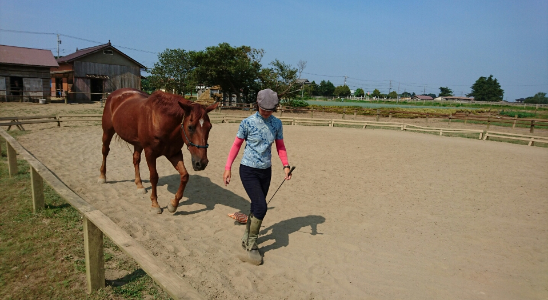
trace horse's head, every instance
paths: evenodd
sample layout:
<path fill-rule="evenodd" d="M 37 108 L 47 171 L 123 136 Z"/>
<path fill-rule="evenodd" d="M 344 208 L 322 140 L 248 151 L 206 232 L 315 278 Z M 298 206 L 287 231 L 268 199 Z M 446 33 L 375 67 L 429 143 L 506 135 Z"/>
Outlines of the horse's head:
<path fill-rule="evenodd" d="M 208 163 L 207 152 L 209 131 L 211 130 L 212 125 L 208 116 L 207 113 L 215 109 L 218 105 L 218 102 L 206 108 L 200 105 L 189 102 L 178 101 L 179 104 L 185 112 L 183 119 L 181 133 L 183 140 L 191 154 L 192 164 L 193 169 L 196 171 L 204 170 Z"/>

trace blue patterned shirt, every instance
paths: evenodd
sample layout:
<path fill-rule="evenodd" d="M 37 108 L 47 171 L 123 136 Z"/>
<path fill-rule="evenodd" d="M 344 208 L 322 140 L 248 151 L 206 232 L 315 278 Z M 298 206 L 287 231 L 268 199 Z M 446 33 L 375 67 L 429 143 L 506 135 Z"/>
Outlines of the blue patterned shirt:
<path fill-rule="evenodd" d="M 238 130 L 237 137 L 245 140 L 246 144 L 241 164 L 251 167 L 261 169 L 266 169 L 271 167 L 271 153 L 272 143 L 276 140 L 283 139 L 283 131 L 282 122 L 277 118 L 271 115 L 268 119 L 264 119 L 257 111 L 256 113 L 243 120 L 240 125 Z"/>

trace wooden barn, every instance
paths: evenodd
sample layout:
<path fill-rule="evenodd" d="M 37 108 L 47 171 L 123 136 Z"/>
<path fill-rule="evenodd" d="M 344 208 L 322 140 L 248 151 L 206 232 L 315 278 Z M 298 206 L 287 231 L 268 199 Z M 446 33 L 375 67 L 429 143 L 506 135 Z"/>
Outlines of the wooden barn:
<path fill-rule="evenodd" d="M 79 50 L 69 55 L 57 59 L 58 68 L 51 68 L 52 86 L 52 94 L 59 97 L 67 96 L 69 101 L 96 101 L 101 99 L 103 93 L 108 93 L 120 88 L 132 88 L 141 89 L 141 69 L 146 68 L 144 66 L 111 45 L 110 40 L 109 43 Z"/>
<path fill-rule="evenodd" d="M 50 67 L 59 67 L 51 51 L 47 50 L 0 45 L 0 101 L 31 101 L 37 99 L 46 98 L 50 92 Z"/>

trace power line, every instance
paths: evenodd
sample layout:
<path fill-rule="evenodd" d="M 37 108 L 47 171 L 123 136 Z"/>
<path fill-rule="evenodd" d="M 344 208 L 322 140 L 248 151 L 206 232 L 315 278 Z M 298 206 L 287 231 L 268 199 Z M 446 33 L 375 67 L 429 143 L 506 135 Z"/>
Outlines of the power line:
<path fill-rule="evenodd" d="M 88 42 L 96 44 L 105 44 L 102 42 L 100 42 L 92 40 L 82 38 L 64 34 L 51 33 L 45 32 L 39 32 L 25 31 L 15 30 L 1 29 L 0 27 L 0 31 L 10 32 L 17 33 L 33 34 L 48 35 L 56 35 L 70 38 L 74 39 Z M 114 47 L 136 51 L 153 54 L 158 54 L 158 52 L 156 52 L 144 50 L 117 45 L 113 45 Z"/>

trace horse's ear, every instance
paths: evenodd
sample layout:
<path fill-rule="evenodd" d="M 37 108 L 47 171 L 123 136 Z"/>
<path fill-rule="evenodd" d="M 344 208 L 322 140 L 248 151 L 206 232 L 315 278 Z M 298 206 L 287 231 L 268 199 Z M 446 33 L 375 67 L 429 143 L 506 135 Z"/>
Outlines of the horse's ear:
<path fill-rule="evenodd" d="M 211 105 L 206 108 L 206 112 L 210 113 L 208 112 L 212 111 L 218 107 L 219 103 L 220 102 L 215 102 L 215 103 Z"/>
<path fill-rule="evenodd" d="M 184 110 L 186 114 L 189 114 L 192 109 L 192 105 L 191 102 L 186 102 L 178 101 L 178 103 L 183 110 Z"/>

